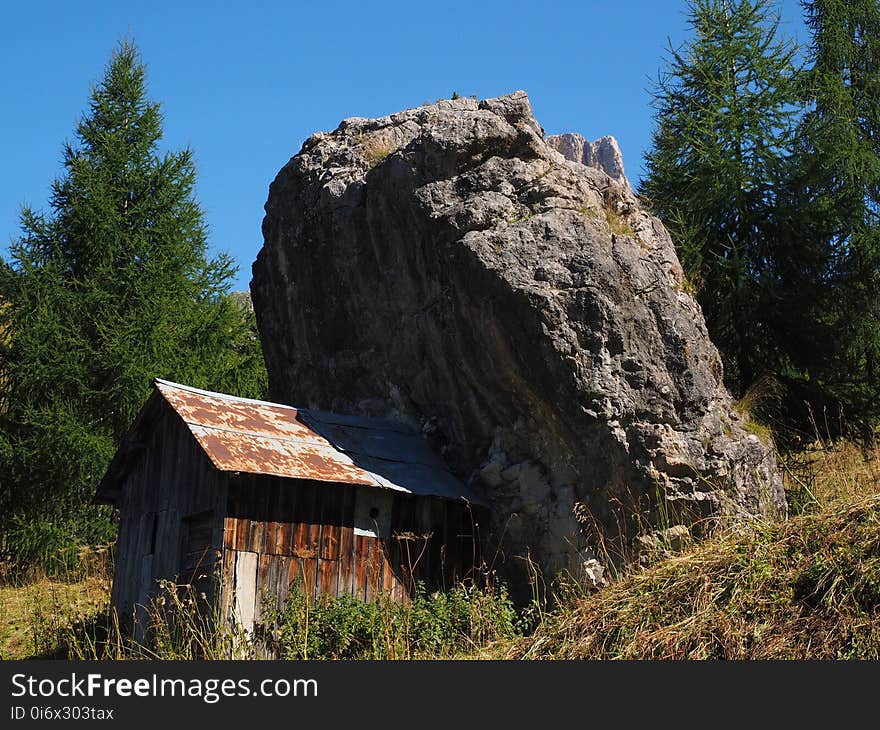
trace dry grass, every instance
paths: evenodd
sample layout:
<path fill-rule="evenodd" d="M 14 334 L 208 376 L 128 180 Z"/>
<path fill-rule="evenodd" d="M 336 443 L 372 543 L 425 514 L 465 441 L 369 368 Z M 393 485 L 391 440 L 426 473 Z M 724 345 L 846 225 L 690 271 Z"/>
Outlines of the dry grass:
<path fill-rule="evenodd" d="M 819 443 L 798 455 L 801 465 L 806 465 L 806 478 L 795 476 L 797 470 L 793 468 L 786 474 L 790 493 L 796 493 L 798 489 L 809 490 L 808 499 L 805 509 L 820 510 L 841 501 L 858 500 L 868 495 L 880 493 L 880 447 L 865 448 L 848 441 L 831 444 Z"/>
<path fill-rule="evenodd" d="M 605 212 L 607 224 L 611 233 L 616 235 L 627 236 L 631 237 L 635 235 L 634 230 L 627 219 L 612 208 L 606 208 Z"/>
<path fill-rule="evenodd" d="M 788 473 L 789 493 L 800 494 L 799 514 L 782 523 L 760 523 L 748 528 L 726 529 L 683 553 L 631 572 L 599 593 L 561 605 L 531 636 L 507 646 L 495 646 L 495 655 L 509 658 L 596 659 L 685 659 L 880 658 L 880 455 L 876 449 L 864 450 L 850 443 L 822 445 L 801 456 L 808 469 Z"/>
<path fill-rule="evenodd" d="M 215 631 L 212 617 L 196 609 L 194 594 L 190 586 L 168 583 L 161 585 L 159 599 L 148 611 L 149 643 L 140 643 L 120 627 L 118 618 L 110 606 L 110 581 L 108 577 L 92 575 L 70 581 L 42 578 L 22 586 L 0 586 L 0 659 L 52 658 L 86 660 L 129 659 L 171 659 L 175 660 L 253 658 L 253 651 L 231 631 Z"/>
<path fill-rule="evenodd" d="M 355 140 L 360 145 L 363 150 L 364 157 L 370 169 L 377 166 L 396 150 L 395 145 L 389 140 L 385 139 L 379 135 L 362 135 Z"/>
<path fill-rule="evenodd" d="M 632 237 L 636 234 L 626 216 L 621 212 L 618 207 L 619 200 L 618 193 L 613 186 L 608 186 L 602 193 L 603 204 L 605 215 L 605 219 L 609 229 L 612 234 Z"/>
<path fill-rule="evenodd" d="M 0 659 L 16 659 L 36 657 L 53 657 L 66 655 L 65 645 L 76 632 L 91 624 L 96 616 L 104 615 L 108 611 L 111 578 L 103 559 L 88 561 L 66 575 L 34 577 L 23 585 L 0 585 Z"/>

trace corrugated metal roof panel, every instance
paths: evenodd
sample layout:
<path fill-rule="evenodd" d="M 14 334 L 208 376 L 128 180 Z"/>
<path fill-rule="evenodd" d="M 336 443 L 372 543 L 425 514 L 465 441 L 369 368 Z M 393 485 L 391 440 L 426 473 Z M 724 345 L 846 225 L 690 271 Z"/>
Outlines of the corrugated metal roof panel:
<path fill-rule="evenodd" d="M 384 460 L 360 455 L 357 459 L 359 466 L 369 471 L 381 485 L 387 488 L 395 488 L 395 485 L 407 485 L 406 491 L 421 496 L 447 496 L 454 495 L 476 504 L 484 504 L 480 497 L 448 471 L 425 465 Z"/>
<path fill-rule="evenodd" d="M 344 426 L 386 430 L 404 433 L 412 433 L 412 429 L 402 423 L 382 418 L 375 418 L 334 413 L 313 409 L 298 409 L 301 413 L 306 413 L 313 418 L 324 423 Z"/>
<path fill-rule="evenodd" d="M 381 487 L 418 495 L 429 495 L 482 503 L 481 499 L 448 471 L 442 461 L 421 437 L 404 425 L 385 420 L 331 414 L 211 392 L 156 379 L 155 386 L 160 394 L 185 422 L 201 447 L 219 470 Z"/>
<path fill-rule="evenodd" d="M 187 425 L 203 449 L 217 468 L 225 472 L 239 472 L 354 484 L 377 486 L 377 480 L 353 463 L 351 459 L 331 446 L 312 442 L 268 437 L 264 435 L 250 435 L 244 436 L 240 433 L 193 424 Z"/>
<path fill-rule="evenodd" d="M 366 426 L 362 421 L 358 426 L 337 424 L 320 419 L 310 410 L 299 410 L 299 418 L 315 432 L 326 439 L 338 449 L 345 452 L 366 455 L 389 460 L 423 464 L 445 469 L 443 461 L 427 445 L 424 439 L 413 431 L 399 428 L 392 430 L 385 427 L 384 422 L 375 427 Z"/>
<path fill-rule="evenodd" d="M 297 419 L 298 409 L 284 405 L 235 397 L 180 385 L 157 379 L 156 388 L 186 422 L 232 431 L 244 435 L 267 435 L 277 438 L 323 441 Z"/>

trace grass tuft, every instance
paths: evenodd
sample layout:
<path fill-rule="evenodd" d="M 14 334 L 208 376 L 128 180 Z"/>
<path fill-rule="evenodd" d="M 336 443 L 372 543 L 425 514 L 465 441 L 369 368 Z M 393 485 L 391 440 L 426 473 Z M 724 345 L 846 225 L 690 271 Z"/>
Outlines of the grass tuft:
<path fill-rule="evenodd" d="M 375 136 L 363 135 L 356 140 L 363 150 L 365 158 L 370 169 L 374 168 L 383 162 L 389 155 L 395 151 L 395 146 L 389 142 Z"/>
<path fill-rule="evenodd" d="M 606 221 L 612 234 L 626 236 L 635 236 L 634 230 L 627 219 L 612 208 L 605 208 Z"/>

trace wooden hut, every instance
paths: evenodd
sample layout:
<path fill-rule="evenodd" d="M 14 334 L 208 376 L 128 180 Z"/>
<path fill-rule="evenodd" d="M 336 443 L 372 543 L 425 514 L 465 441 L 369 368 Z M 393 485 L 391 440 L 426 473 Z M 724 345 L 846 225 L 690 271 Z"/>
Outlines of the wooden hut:
<path fill-rule="evenodd" d="M 450 473 L 424 439 L 404 425 L 390 421 L 342 415 L 229 396 L 156 379 L 155 388 L 99 485 L 97 499 L 117 506 L 120 517 L 112 600 L 121 617 L 136 617 L 148 606 L 161 578 L 193 585 L 211 601 L 218 601 L 225 617 L 248 630 L 258 621 L 267 599 L 280 609 L 294 583 L 308 593 L 351 594 L 368 600 L 382 591 L 404 601 L 419 580 L 432 590 L 465 577 L 473 564 L 480 499 Z"/>

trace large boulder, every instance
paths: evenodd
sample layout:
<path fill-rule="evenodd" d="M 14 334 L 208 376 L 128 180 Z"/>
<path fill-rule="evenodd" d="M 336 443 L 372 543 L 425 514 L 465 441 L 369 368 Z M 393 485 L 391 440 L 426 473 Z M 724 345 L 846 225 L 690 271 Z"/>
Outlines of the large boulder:
<path fill-rule="evenodd" d="M 635 535 L 654 525 L 660 531 L 711 515 L 764 515 L 785 512 L 785 500 L 772 448 L 747 431 L 722 384 L 722 365 L 662 223 L 642 210 L 625 179 L 569 160 L 549 146 L 523 91 L 496 99 L 451 99 L 378 119 L 346 118 L 334 132 L 313 134 L 271 184 L 263 225 L 264 245 L 253 267 L 252 293 L 274 399 L 308 407 L 402 419 L 421 428 L 456 473 L 485 491 L 492 503 L 502 556 L 529 554 L 546 573 L 595 571 L 595 558 L 627 554 Z"/>

